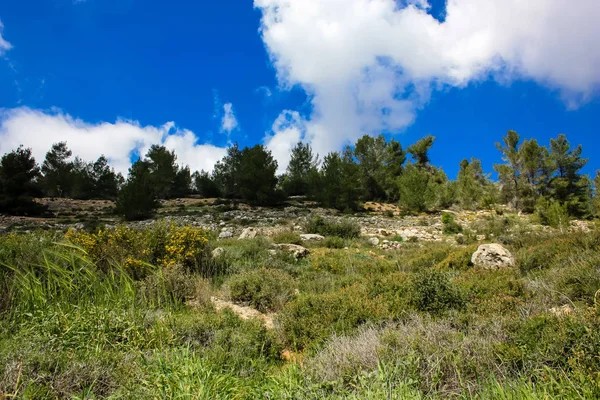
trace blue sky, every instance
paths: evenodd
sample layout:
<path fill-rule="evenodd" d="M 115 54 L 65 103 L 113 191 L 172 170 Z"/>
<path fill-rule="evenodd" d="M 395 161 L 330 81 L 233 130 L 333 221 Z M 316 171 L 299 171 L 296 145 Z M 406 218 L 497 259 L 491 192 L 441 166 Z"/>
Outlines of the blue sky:
<path fill-rule="evenodd" d="M 462 158 L 478 157 L 488 172 L 500 157 L 494 145 L 511 128 L 526 137 L 535 137 L 543 143 L 564 132 L 574 145 L 581 143 L 590 162 L 585 171 L 591 173 L 600 168 L 600 157 L 595 154 L 598 143 L 600 52 L 592 39 L 600 34 L 594 23 L 600 15 L 592 0 L 577 0 L 577 9 L 566 11 L 564 0 L 500 1 L 456 0 L 447 8 L 443 1 L 407 0 L 227 0 L 194 2 L 185 0 L 7 0 L 0 4 L 1 37 L 0 44 L 0 152 L 5 152 L 21 143 L 32 148 L 39 161 L 51 143 L 65 139 L 76 153 L 89 160 L 105 152 L 118 170 L 125 171 L 133 154 L 143 153 L 152 142 L 160 142 L 177 151 L 181 161 L 195 168 L 209 168 L 223 153 L 227 144 L 236 141 L 243 145 L 266 143 L 283 166 L 288 148 L 300 139 L 311 143 L 321 154 L 337 148 L 363 134 L 383 133 L 408 145 L 429 132 L 438 138 L 431 157 L 453 177 Z M 530 15 L 540 16 L 532 24 Z M 572 28 L 561 31 L 561 23 Z"/>

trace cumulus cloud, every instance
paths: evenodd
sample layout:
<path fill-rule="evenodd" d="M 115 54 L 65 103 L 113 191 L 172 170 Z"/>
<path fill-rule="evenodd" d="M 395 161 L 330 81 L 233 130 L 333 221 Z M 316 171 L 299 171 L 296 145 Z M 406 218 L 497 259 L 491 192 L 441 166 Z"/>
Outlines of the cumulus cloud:
<path fill-rule="evenodd" d="M 11 43 L 4 39 L 2 35 L 3 34 L 4 26 L 2 22 L 0 20 L 0 55 L 2 55 L 7 51 L 11 49 L 12 47 Z"/>
<path fill-rule="evenodd" d="M 272 152 L 273 156 L 278 162 L 278 174 L 284 173 L 290 161 L 290 153 L 292 149 L 298 142 L 303 140 L 306 132 L 305 122 L 298 112 L 287 110 L 279 115 L 272 127 L 272 132 L 264 137 L 264 141 L 266 148 Z"/>
<path fill-rule="evenodd" d="M 221 122 L 221 131 L 225 133 L 230 134 L 238 128 L 238 123 L 233 107 L 232 103 L 227 103 L 223 105 L 223 116 Z"/>
<path fill-rule="evenodd" d="M 126 175 L 133 154 L 144 155 L 153 144 L 161 144 L 177 153 L 179 164 L 189 165 L 192 171 L 202 169 L 211 171 L 215 163 L 225 155 L 226 149 L 207 144 L 197 144 L 197 137 L 192 131 L 178 128 L 173 122 L 168 122 L 161 126 L 142 126 L 138 121 L 118 120 L 113 123 L 106 122 L 91 124 L 57 110 L 46 112 L 25 107 L 0 110 L 0 155 L 9 152 L 22 144 L 26 147 L 31 147 L 37 161 L 41 162 L 53 143 L 65 140 L 73 153 L 88 161 L 92 161 L 104 154 L 116 170 Z"/>
<path fill-rule="evenodd" d="M 355 140 L 363 134 L 375 134 L 385 131 L 398 132 L 413 122 L 418 109 L 427 103 L 433 90 L 449 86 L 462 87 L 473 81 L 487 79 L 491 76 L 504 80 L 530 79 L 560 92 L 570 106 L 589 99 L 600 88 L 600 47 L 596 44 L 600 33 L 600 10 L 597 0 L 448 0 L 443 23 L 427 13 L 430 4 L 425 0 L 254 0 L 254 5 L 262 12 L 261 33 L 264 44 L 276 69 L 280 85 L 285 89 L 299 84 L 309 94 L 312 104 L 312 112 L 305 122 L 305 138 L 320 153 L 340 148 L 344 143 Z M 283 138 L 283 134 L 279 135 L 274 130 L 274 138 Z M 289 140 L 296 140 L 296 136 L 289 133 Z"/>

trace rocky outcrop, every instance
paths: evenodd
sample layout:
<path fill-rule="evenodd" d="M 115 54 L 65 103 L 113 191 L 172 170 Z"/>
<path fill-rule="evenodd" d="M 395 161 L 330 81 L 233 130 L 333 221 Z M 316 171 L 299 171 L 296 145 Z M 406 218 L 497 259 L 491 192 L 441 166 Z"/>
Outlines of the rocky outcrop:
<path fill-rule="evenodd" d="M 214 258 L 218 258 L 222 256 L 225 252 L 225 249 L 221 247 L 216 247 L 211 253 L 212 257 Z"/>
<path fill-rule="evenodd" d="M 499 269 L 513 267 L 515 266 L 515 260 L 511 253 L 504 247 L 498 244 L 485 244 L 480 246 L 472 256 L 471 261 L 474 266 L 486 269 Z"/>
<path fill-rule="evenodd" d="M 325 237 L 321 235 L 315 234 L 301 234 L 300 236 L 301 240 L 306 241 L 321 241 L 325 239 Z"/>
<path fill-rule="evenodd" d="M 238 239 L 240 240 L 247 239 L 254 239 L 258 235 L 258 231 L 257 229 L 252 227 L 249 227 L 244 229 Z"/>
<path fill-rule="evenodd" d="M 293 255 L 296 259 L 300 259 L 305 257 L 309 255 L 309 250 L 301 246 L 292 244 L 276 244 L 275 246 L 280 250 L 288 252 Z"/>

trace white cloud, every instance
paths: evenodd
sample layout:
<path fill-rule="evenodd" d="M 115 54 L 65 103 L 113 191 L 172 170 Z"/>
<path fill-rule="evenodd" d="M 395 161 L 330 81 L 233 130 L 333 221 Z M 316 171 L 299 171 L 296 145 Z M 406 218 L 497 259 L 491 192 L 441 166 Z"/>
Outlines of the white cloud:
<path fill-rule="evenodd" d="M 26 147 L 31 147 L 36 160 L 41 163 L 52 144 L 61 141 L 66 141 L 73 154 L 91 162 L 104 153 L 114 168 L 125 175 L 131 163 L 129 158 L 133 152 L 144 155 L 152 144 L 161 144 L 176 152 L 180 164 L 190 166 L 191 171 L 204 169 L 210 172 L 215 163 L 225 155 L 226 149 L 207 144 L 197 144 L 197 137 L 192 131 L 178 128 L 173 122 L 168 122 L 161 126 L 141 126 L 138 121 L 118 120 L 114 123 L 105 122 L 93 124 L 88 123 L 57 110 L 46 112 L 23 107 L 19 108 L 0 110 L 0 155 L 9 152 L 22 144 Z"/>
<path fill-rule="evenodd" d="M 3 29 L 4 31 L 4 26 L 2 22 L 0 20 L 0 55 L 3 55 L 4 53 L 12 48 L 12 45 L 2 37 Z"/>
<path fill-rule="evenodd" d="M 569 106 L 588 99 L 595 94 L 600 86 L 600 46 L 596 45 L 600 34 L 600 8 L 597 0 L 448 0 L 444 23 L 427 14 L 429 3 L 425 0 L 406 0 L 402 3 L 394 0 L 254 0 L 254 5 L 262 11 L 261 34 L 283 88 L 301 85 L 309 95 L 312 103 L 312 113 L 306 122 L 306 138 L 320 154 L 338 149 L 345 143 L 366 134 L 376 134 L 382 131 L 400 131 L 414 121 L 416 111 L 427 103 L 432 90 L 446 86 L 461 86 L 493 76 L 504 81 L 519 78 L 534 80 L 552 89 L 559 90 Z M 289 133 L 289 141 L 297 137 Z"/>
<path fill-rule="evenodd" d="M 272 127 L 272 133 L 264 137 L 264 142 L 268 150 L 272 152 L 273 156 L 278 162 L 278 174 L 284 173 L 290 161 L 290 153 L 292 149 L 298 142 L 303 140 L 306 130 L 304 121 L 298 112 L 286 110 L 277 118 Z"/>
<path fill-rule="evenodd" d="M 223 105 L 223 115 L 221 123 L 221 131 L 225 133 L 230 134 L 236 129 L 238 128 L 238 122 L 234 112 L 232 103 L 227 103 Z"/>

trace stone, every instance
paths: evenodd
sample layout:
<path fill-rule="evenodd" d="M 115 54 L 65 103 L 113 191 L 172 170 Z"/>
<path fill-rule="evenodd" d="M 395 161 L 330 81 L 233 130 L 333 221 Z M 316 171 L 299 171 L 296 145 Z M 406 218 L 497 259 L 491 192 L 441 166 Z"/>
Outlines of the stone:
<path fill-rule="evenodd" d="M 309 250 L 301 246 L 292 244 L 276 244 L 275 246 L 279 249 L 291 253 L 296 259 L 300 259 L 305 257 L 310 253 Z"/>
<path fill-rule="evenodd" d="M 574 312 L 574 308 L 570 304 L 566 304 L 560 307 L 554 307 L 549 310 L 549 312 L 557 317 L 562 317 L 570 315 Z"/>
<path fill-rule="evenodd" d="M 378 246 L 380 242 L 380 240 L 376 237 L 372 237 L 368 239 L 369 243 L 373 246 Z"/>
<path fill-rule="evenodd" d="M 325 239 L 325 237 L 321 235 L 315 234 L 301 234 L 300 236 L 301 240 L 306 241 L 321 241 Z"/>
<path fill-rule="evenodd" d="M 240 240 L 245 239 L 253 239 L 257 237 L 258 231 L 257 229 L 252 227 L 249 227 L 244 229 L 238 239 Z"/>
<path fill-rule="evenodd" d="M 480 245 L 476 252 L 472 255 L 471 261 L 476 267 L 480 267 L 484 269 L 501 269 L 515 266 L 515 260 L 511 253 L 505 248 L 499 244 L 483 244 L 485 245 Z"/>
<path fill-rule="evenodd" d="M 218 258 L 222 256 L 225 252 L 225 249 L 221 247 L 217 247 L 211 253 L 213 258 Z"/>
<path fill-rule="evenodd" d="M 219 235 L 219 239 L 226 239 L 231 238 L 233 237 L 233 233 L 229 231 L 221 231 Z"/>

